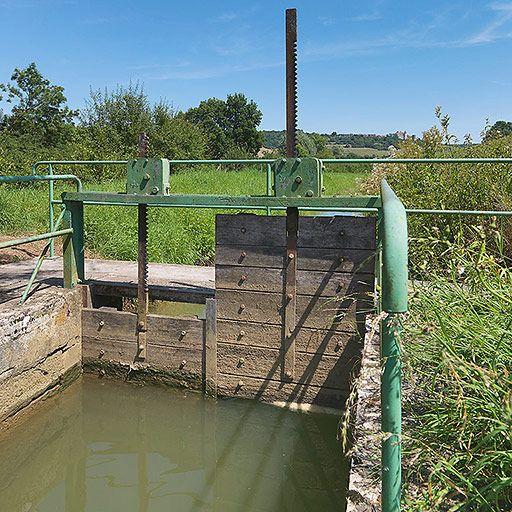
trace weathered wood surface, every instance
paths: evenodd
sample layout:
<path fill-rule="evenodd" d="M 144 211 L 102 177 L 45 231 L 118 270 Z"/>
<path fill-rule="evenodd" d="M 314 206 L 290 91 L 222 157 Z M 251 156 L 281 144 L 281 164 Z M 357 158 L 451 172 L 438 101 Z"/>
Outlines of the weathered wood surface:
<path fill-rule="evenodd" d="M 302 352 L 295 352 L 295 369 L 293 382 L 301 384 L 309 384 L 337 389 L 347 390 L 349 386 L 350 372 L 346 370 L 355 366 L 361 347 L 360 343 L 347 346 L 340 354 L 335 356 L 319 354 L 310 354 Z M 267 380 L 281 380 L 281 366 L 283 361 L 284 351 L 279 350 L 218 343 L 218 363 L 223 373 L 237 376 L 261 378 Z"/>
<path fill-rule="evenodd" d="M 282 327 L 275 325 L 224 320 L 218 320 L 218 342 L 255 347 L 281 349 Z M 301 328 L 295 333 L 296 349 L 301 352 L 306 352 L 311 354 L 320 353 L 328 355 L 337 355 L 343 351 L 348 344 L 358 343 L 360 335 L 352 324 L 347 331 Z M 360 328 L 365 328 L 363 323 Z"/>
<path fill-rule="evenodd" d="M 205 390 L 215 396 L 217 393 L 217 360 L 218 356 L 217 347 L 217 328 L 216 305 L 215 299 L 206 299 L 206 310 L 204 326 L 204 365 L 205 369 L 204 373 L 205 383 Z"/>
<path fill-rule="evenodd" d="M 370 294 L 373 289 L 373 274 L 355 274 L 335 272 L 323 272 L 308 270 L 297 271 L 297 283 L 296 290 L 298 295 L 303 295 L 335 297 L 365 293 Z M 230 266 L 216 266 L 216 283 L 217 289 L 260 291 L 279 293 L 283 293 L 285 272 L 283 269 L 242 267 Z"/>
<path fill-rule="evenodd" d="M 298 248 L 297 270 L 310 270 L 340 272 L 355 272 L 359 274 L 374 274 L 375 254 L 374 250 L 338 248 L 334 249 L 309 248 Z M 255 267 L 267 269 L 273 268 L 282 269 L 286 262 L 286 246 L 243 246 L 218 244 L 216 248 L 215 260 L 217 265 L 224 265 L 244 267 Z"/>
<path fill-rule="evenodd" d="M 157 369 L 190 372 L 202 374 L 203 358 L 203 321 L 195 319 L 177 319 L 154 315 L 148 315 L 147 352 L 146 363 Z M 82 312 L 83 335 L 82 340 L 84 361 L 95 360 L 130 365 L 135 361 L 137 351 L 136 332 L 136 314 L 109 310 L 84 308 Z"/>
<path fill-rule="evenodd" d="M 149 264 L 150 299 L 179 300 L 186 302 L 204 302 L 207 297 L 213 297 L 215 292 L 214 268 L 186 265 Z M 136 296 L 137 278 L 137 262 L 106 260 L 86 260 L 86 278 L 93 287 L 93 292 L 105 295 L 115 295 Z M 37 260 L 32 259 L 0 266 L 0 303 L 20 297 L 29 279 Z M 36 279 L 34 286 L 34 291 L 45 289 L 51 286 L 62 286 L 62 258 L 57 257 L 45 259 Z"/>
<path fill-rule="evenodd" d="M 217 290 L 217 315 L 219 319 L 241 321 L 245 321 L 277 325 L 282 325 L 282 305 L 283 299 L 282 294 L 259 292 L 251 292 L 227 290 Z M 354 298 L 345 298 L 337 300 L 330 297 L 299 296 L 297 300 L 297 326 L 325 329 L 347 330 L 356 325 L 356 303 Z M 372 300 L 365 301 L 359 300 L 357 305 L 359 310 L 372 311 Z"/>
<path fill-rule="evenodd" d="M 337 248 L 375 250 L 375 217 L 347 217 L 343 216 L 327 217 L 315 217 L 301 216 L 299 220 L 299 227 L 297 243 L 297 247 L 320 248 Z M 244 245 L 255 246 L 285 246 L 286 220 L 285 216 L 265 216 L 246 214 L 228 215 L 221 214 L 216 216 L 216 241 L 218 245 L 240 246 Z"/>
<path fill-rule="evenodd" d="M 307 384 L 287 383 L 271 380 L 267 380 L 250 377 L 241 377 L 219 373 L 218 378 L 218 391 L 220 395 L 254 399 L 270 402 L 292 402 L 319 405 L 339 409 L 343 408 L 346 399 L 348 395 L 348 390 L 339 390 L 326 387 L 320 387 Z"/>

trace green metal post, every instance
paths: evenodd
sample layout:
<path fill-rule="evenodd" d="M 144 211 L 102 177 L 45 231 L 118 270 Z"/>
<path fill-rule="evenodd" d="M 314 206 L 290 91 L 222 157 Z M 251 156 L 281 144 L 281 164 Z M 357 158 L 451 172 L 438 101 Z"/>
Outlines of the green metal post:
<path fill-rule="evenodd" d="M 53 201 L 54 197 L 54 181 L 50 179 L 49 184 L 49 231 L 52 232 L 54 231 L 54 205 Z M 51 257 L 53 257 L 55 253 L 54 242 L 53 238 L 50 240 L 49 255 Z M 53 176 L 53 166 L 50 164 L 48 168 L 48 172 L 49 176 Z"/>
<path fill-rule="evenodd" d="M 78 279 L 76 261 L 73 243 L 73 233 L 71 232 L 63 238 L 63 286 L 66 288 L 72 288 L 78 283 Z M 67 207 L 64 212 L 63 223 L 65 227 L 69 229 L 72 228 L 72 213 Z"/>
<path fill-rule="evenodd" d="M 65 221 L 69 218 L 68 222 L 70 222 L 73 229 L 72 238 L 74 265 L 76 269 L 77 277 L 80 282 L 85 281 L 85 269 L 84 246 L 84 218 L 83 203 L 80 201 L 65 201 L 65 206 L 67 214 L 65 214 L 64 219 Z"/>
<path fill-rule="evenodd" d="M 405 208 L 386 181 L 381 182 L 382 212 L 382 310 L 388 314 L 381 324 L 381 358 L 382 370 L 381 375 L 382 449 L 382 512 L 399 512 L 401 493 L 401 357 L 399 340 L 400 330 L 400 314 L 407 311 L 408 277 L 407 221 Z"/>
<path fill-rule="evenodd" d="M 266 163 L 266 186 L 267 196 L 271 196 L 273 195 L 272 188 L 272 171 L 271 164 Z M 271 215 L 271 208 L 269 205 L 267 208 L 267 215 Z"/>

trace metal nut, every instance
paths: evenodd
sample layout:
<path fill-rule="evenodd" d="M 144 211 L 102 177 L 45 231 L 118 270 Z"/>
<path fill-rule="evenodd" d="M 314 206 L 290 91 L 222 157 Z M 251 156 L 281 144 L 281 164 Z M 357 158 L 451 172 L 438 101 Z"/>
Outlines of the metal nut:
<path fill-rule="evenodd" d="M 295 178 L 295 182 L 298 184 L 302 183 L 302 178 L 301 176 L 298 176 Z"/>
<path fill-rule="evenodd" d="M 155 187 L 152 188 L 151 191 L 152 194 L 157 194 L 159 190 L 159 188 L 155 186 Z"/>
<path fill-rule="evenodd" d="M 99 321 L 99 326 L 100 328 L 104 326 L 105 322 L 102 320 Z"/>
<path fill-rule="evenodd" d="M 186 364 L 186 360 L 182 360 L 180 364 L 180 369 L 183 369 L 184 368 Z"/>
<path fill-rule="evenodd" d="M 305 194 L 307 198 L 308 197 L 312 197 L 313 195 L 313 191 L 311 190 L 307 190 Z"/>
<path fill-rule="evenodd" d="M 183 330 L 180 332 L 181 337 L 184 337 L 187 333 L 187 331 Z"/>
<path fill-rule="evenodd" d="M 245 335 L 245 331 L 244 330 L 240 330 L 239 335 L 241 337 L 243 337 Z"/>
<path fill-rule="evenodd" d="M 242 251 L 240 255 L 240 256 L 242 259 L 246 257 L 247 255 L 245 251 Z"/>
<path fill-rule="evenodd" d="M 241 303 L 243 304 L 240 304 L 240 308 L 239 306 L 240 311 L 243 311 L 245 308 L 246 307 L 245 304 Z"/>
<path fill-rule="evenodd" d="M 240 367 L 244 365 L 245 363 L 245 357 L 244 359 L 243 357 L 239 359 L 238 363 L 238 367 Z"/>
<path fill-rule="evenodd" d="M 295 258 L 295 254 L 293 253 L 288 253 L 288 259 L 293 260 Z"/>

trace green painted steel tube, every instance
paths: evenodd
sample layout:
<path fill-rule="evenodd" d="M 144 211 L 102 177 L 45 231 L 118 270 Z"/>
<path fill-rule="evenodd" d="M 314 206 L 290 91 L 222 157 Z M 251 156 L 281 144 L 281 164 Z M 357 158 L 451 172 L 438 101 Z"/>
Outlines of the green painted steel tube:
<path fill-rule="evenodd" d="M 408 255 L 407 220 L 405 208 L 386 181 L 382 179 L 381 186 L 382 208 L 381 230 L 382 248 L 382 269 L 381 308 L 387 315 L 381 323 L 381 411 L 382 417 L 381 421 L 383 438 L 381 447 L 382 507 L 382 512 L 399 512 L 401 493 L 401 359 L 399 339 L 400 331 L 400 314 L 407 311 L 408 279 Z"/>
<path fill-rule="evenodd" d="M 67 228 L 69 229 L 65 229 L 43 234 L 35 235 L 29 237 L 12 240 L 6 241 L 0 243 L 0 249 L 3 249 L 32 242 L 42 240 L 49 239 L 68 234 L 72 232 L 72 228 Z"/>
<path fill-rule="evenodd" d="M 28 296 L 38 272 L 40 269 L 45 257 L 51 246 L 51 242 L 53 242 L 55 238 L 51 238 L 49 242 L 45 246 L 41 252 L 39 256 L 33 271 L 29 280 L 19 301 L 20 306 L 24 303 Z M 54 229 L 58 229 L 63 219 L 65 212 L 64 208 L 61 213 L 55 222 Z"/>
<path fill-rule="evenodd" d="M 66 174 L 62 175 L 34 175 L 12 176 L 0 176 L 0 183 L 24 183 L 41 182 L 64 181 L 73 181 L 76 183 L 78 192 L 82 192 L 82 185 L 81 181 L 77 176 L 70 174 Z"/>

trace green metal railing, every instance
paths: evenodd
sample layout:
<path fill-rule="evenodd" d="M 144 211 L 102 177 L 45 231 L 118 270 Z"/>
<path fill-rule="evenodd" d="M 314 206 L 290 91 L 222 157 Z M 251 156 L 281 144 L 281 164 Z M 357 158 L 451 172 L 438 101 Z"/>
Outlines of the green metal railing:
<path fill-rule="evenodd" d="M 401 476 L 401 380 L 400 317 L 407 311 L 408 267 L 407 214 L 446 215 L 477 215 L 512 216 L 511 211 L 499 211 L 423 209 L 406 209 L 388 184 L 382 180 L 380 197 L 331 198 L 331 205 L 313 198 L 298 203 L 301 210 L 309 211 L 341 211 L 365 213 L 378 216 L 378 260 L 376 272 L 380 290 L 380 308 L 384 317 L 381 322 L 381 353 L 382 461 L 382 512 L 398 512 L 400 508 Z M 54 198 L 54 181 L 74 177 L 73 175 L 54 175 L 54 167 L 63 166 L 127 165 L 127 160 L 105 160 L 83 161 L 55 160 L 37 162 L 32 168 L 33 181 L 49 181 L 49 210 L 50 240 L 47 246 L 53 255 L 53 235 L 65 232 L 66 242 L 64 249 L 64 286 L 71 286 L 84 278 L 83 213 L 83 204 L 124 205 L 137 204 L 137 200 L 107 193 L 98 202 L 96 194 L 67 194 L 66 208 L 54 223 L 54 205 L 64 202 Z M 286 209 L 287 204 L 281 203 L 273 195 L 272 160 L 259 160 L 170 160 L 170 167 L 182 165 L 234 164 L 243 165 L 259 165 L 266 170 L 266 197 L 239 196 L 227 200 L 225 196 L 201 196 L 185 195 L 168 199 L 155 197 L 150 200 L 154 206 L 263 210 L 270 214 L 272 210 Z M 321 163 L 339 165 L 364 164 L 483 164 L 489 163 L 512 164 L 512 158 L 499 158 L 397 159 L 393 158 L 375 159 L 324 159 Z M 49 172 L 45 177 L 36 175 L 36 170 L 44 168 Z M 55 231 L 64 222 L 64 230 Z M 42 259 L 37 262 L 35 273 Z M 81 185 L 77 177 L 79 190 Z M 287 203 L 293 203 L 289 197 Z"/>

